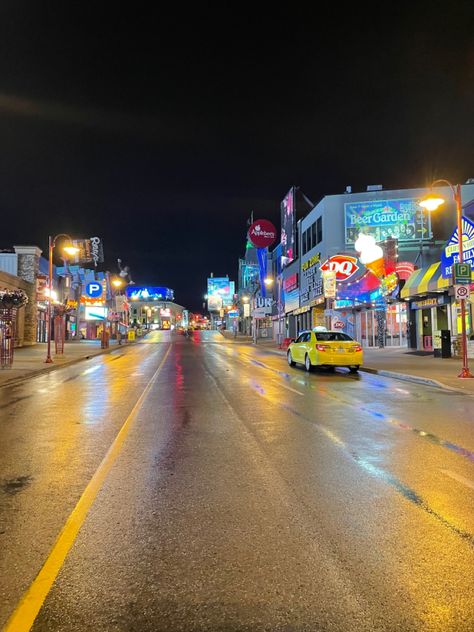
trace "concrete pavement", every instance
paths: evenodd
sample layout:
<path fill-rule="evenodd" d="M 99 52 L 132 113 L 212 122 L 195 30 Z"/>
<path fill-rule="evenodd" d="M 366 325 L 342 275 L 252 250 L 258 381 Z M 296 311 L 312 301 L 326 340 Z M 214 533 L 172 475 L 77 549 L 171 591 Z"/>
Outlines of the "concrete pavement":
<path fill-rule="evenodd" d="M 79 361 L 89 359 L 95 356 L 111 352 L 118 346 L 115 340 L 110 340 L 110 345 L 108 349 L 101 349 L 101 345 L 100 340 L 90 341 L 66 342 L 64 346 L 64 354 L 57 356 L 54 352 L 54 341 L 51 347 L 52 364 L 46 364 L 45 360 L 47 353 L 47 347 L 45 343 L 39 343 L 33 346 L 21 347 L 14 350 L 14 359 L 12 368 L 0 369 L 0 387 L 6 387 L 20 380 L 24 380 L 44 372 L 52 371 Z M 122 343 L 121 347 L 125 348 L 128 343 Z"/>

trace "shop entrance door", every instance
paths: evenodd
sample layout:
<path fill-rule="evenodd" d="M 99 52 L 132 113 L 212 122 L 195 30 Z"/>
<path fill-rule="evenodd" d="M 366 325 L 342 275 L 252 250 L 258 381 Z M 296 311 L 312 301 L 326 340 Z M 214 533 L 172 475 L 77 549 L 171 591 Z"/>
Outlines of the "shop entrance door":
<path fill-rule="evenodd" d="M 386 328 L 385 345 L 392 347 L 407 347 L 407 307 L 406 303 L 398 303 L 396 304 L 388 304 L 386 310 Z"/>
<path fill-rule="evenodd" d="M 405 303 L 387 305 L 386 314 L 386 323 L 385 346 L 396 347 L 403 347 L 407 346 L 407 307 Z M 374 347 L 378 346 L 377 337 L 378 324 L 375 310 L 366 310 L 358 314 L 357 337 L 363 347 Z"/>

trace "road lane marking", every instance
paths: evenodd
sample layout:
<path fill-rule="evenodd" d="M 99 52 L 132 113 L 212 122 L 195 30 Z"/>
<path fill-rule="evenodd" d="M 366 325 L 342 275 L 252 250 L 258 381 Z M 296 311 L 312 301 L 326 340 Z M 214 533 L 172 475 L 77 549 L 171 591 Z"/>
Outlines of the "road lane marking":
<path fill-rule="evenodd" d="M 416 435 L 432 444 L 448 450 L 455 453 L 460 456 L 474 462 L 474 452 L 450 441 L 443 439 L 432 433 L 418 429 L 396 418 L 374 410 L 368 407 L 360 400 L 353 398 L 349 401 L 346 395 L 343 397 L 331 392 L 319 384 L 317 388 L 309 382 L 295 376 L 290 379 L 296 382 L 307 388 L 321 392 L 327 397 L 341 404 L 349 407 L 356 408 L 358 412 L 365 412 L 373 418 Z M 267 369 L 274 373 L 280 374 L 281 372 L 259 361 L 253 361 L 250 355 L 241 352 L 240 356 L 247 357 L 251 363 L 261 368 Z M 246 363 L 240 358 L 239 358 L 244 365 Z"/>
<path fill-rule="evenodd" d="M 435 509 L 414 489 L 397 477 L 389 470 L 374 463 L 370 457 L 359 453 L 353 447 L 338 436 L 336 432 L 317 422 L 312 418 L 286 403 L 276 399 L 262 389 L 259 394 L 269 402 L 310 424 L 316 431 L 322 434 L 331 441 L 334 446 L 347 458 L 351 460 L 368 475 L 392 488 L 405 499 L 433 518 L 444 527 L 467 543 L 470 547 L 474 548 L 474 534 L 464 530 Z M 224 386 L 219 378 L 211 373 L 211 369 L 205 365 L 207 370 L 218 387 L 223 398 L 227 401 Z"/>
<path fill-rule="evenodd" d="M 288 390 L 301 396 L 304 396 L 304 394 L 297 390 L 292 388 L 285 384 L 278 382 L 274 380 L 274 383 L 278 384 L 279 387 L 282 387 Z"/>
<path fill-rule="evenodd" d="M 3 628 L 3 632 L 27 632 L 31 629 L 40 610 L 86 518 L 89 511 L 109 472 L 119 455 L 139 411 L 161 370 L 168 356 L 171 349 L 170 345 L 155 372 L 120 429 L 113 442 L 65 523 L 43 566 L 29 588 L 24 594 L 12 615 Z"/>
<path fill-rule="evenodd" d="M 474 481 L 468 479 L 450 470 L 448 470 L 442 469 L 441 472 L 449 477 L 466 486 L 474 490 Z"/>

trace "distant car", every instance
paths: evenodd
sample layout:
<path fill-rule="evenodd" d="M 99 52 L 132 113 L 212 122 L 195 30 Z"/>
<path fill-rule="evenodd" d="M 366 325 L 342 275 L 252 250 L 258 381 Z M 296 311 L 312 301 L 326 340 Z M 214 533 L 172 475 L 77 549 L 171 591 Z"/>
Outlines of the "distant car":
<path fill-rule="evenodd" d="M 311 371 L 313 367 L 325 367 L 329 368 L 342 367 L 348 367 L 352 373 L 356 373 L 363 363 L 363 351 L 361 345 L 347 334 L 339 331 L 313 331 L 303 331 L 294 342 L 289 345 L 287 353 L 287 360 L 289 365 L 293 367 L 296 363 L 303 364 L 307 372 Z"/>

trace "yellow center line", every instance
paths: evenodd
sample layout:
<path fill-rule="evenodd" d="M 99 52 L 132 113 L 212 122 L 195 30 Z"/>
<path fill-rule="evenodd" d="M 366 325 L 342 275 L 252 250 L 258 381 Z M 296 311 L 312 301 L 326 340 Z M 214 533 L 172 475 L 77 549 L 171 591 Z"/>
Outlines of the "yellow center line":
<path fill-rule="evenodd" d="M 3 629 L 3 632 L 28 632 L 31 628 L 66 558 L 88 513 L 110 470 L 117 458 L 129 433 L 141 407 L 163 366 L 171 349 L 170 345 L 158 367 L 125 421 L 112 444 L 85 489 L 58 536 L 42 568 L 28 589 L 24 594 L 10 618 Z"/>

